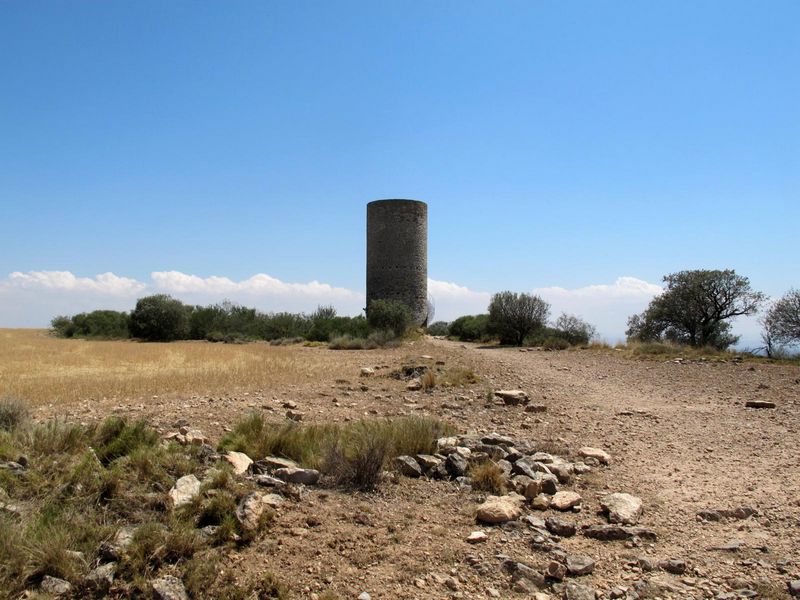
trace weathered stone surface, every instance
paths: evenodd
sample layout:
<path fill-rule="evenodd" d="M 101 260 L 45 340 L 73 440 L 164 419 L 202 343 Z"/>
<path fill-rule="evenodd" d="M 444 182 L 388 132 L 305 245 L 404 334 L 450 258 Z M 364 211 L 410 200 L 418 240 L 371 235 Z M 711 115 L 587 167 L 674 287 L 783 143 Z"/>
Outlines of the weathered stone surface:
<path fill-rule="evenodd" d="M 178 508 L 191 502 L 200 492 L 201 483 L 194 474 L 189 474 L 178 479 L 168 494 L 172 508 Z"/>
<path fill-rule="evenodd" d="M 123 527 L 118 530 L 112 540 L 101 543 L 99 551 L 100 558 L 105 561 L 119 561 L 127 548 L 131 545 L 135 531 L 134 527 Z"/>
<path fill-rule="evenodd" d="M 437 467 L 442 461 L 442 459 L 438 457 L 433 455 L 424 454 L 420 454 L 415 457 L 416 461 L 422 469 L 424 471 L 428 471 Z M 451 447 L 454 451 L 455 451 L 455 447 Z"/>
<path fill-rule="evenodd" d="M 264 474 L 254 475 L 253 481 L 257 484 L 264 487 L 274 487 L 279 488 L 285 486 L 286 482 L 272 476 Z"/>
<path fill-rule="evenodd" d="M 678 575 L 681 575 L 685 573 L 687 569 L 687 565 L 685 561 L 681 559 L 670 559 L 662 561 L 658 564 L 659 568 L 667 572 Z"/>
<path fill-rule="evenodd" d="M 375 370 L 369 367 L 362 367 L 360 370 L 360 376 L 363 377 L 370 377 L 374 375 L 375 374 Z"/>
<path fill-rule="evenodd" d="M 594 525 L 582 530 L 584 536 L 603 541 L 622 540 L 626 540 L 636 537 L 651 541 L 657 541 L 657 534 L 651 530 L 642 527 L 626 526 L 615 524 L 609 525 Z"/>
<path fill-rule="evenodd" d="M 515 405 L 524 404 L 529 401 L 529 397 L 527 393 L 522 390 L 499 390 L 494 392 L 495 396 L 499 397 L 507 405 Z"/>
<path fill-rule="evenodd" d="M 547 406 L 543 404 L 528 404 L 525 408 L 525 412 L 534 413 L 543 413 L 547 411 Z"/>
<path fill-rule="evenodd" d="M 525 490 L 524 496 L 529 499 L 533 499 L 542 494 L 546 494 L 553 495 L 558 493 L 557 479 L 554 475 L 535 472 L 529 478 L 530 480 Z"/>
<path fill-rule="evenodd" d="M 576 526 L 574 522 L 556 516 L 552 516 L 545 519 L 546 529 L 555 535 L 562 537 L 570 537 L 576 534 Z"/>
<path fill-rule="evenodd" d="M 591 447 L 583 447 L 579 449 L 579 455 L 585 458 L 590 458 L 594 459 L 598 461 L 602 464 L 606 465 L 610 464 L 611 460 L 611 456 L 604 450 Z"/>
<path fill-rule="evenodd" d="M 242 527 L 244 531 L 253 532 L 258 530 L 262 516 L 267 508 L 274 508 L 274 494 L 263 495 L 258 492 L 251 492 L 242 498 L 237 506 L 235 515 Z"/>
<path fill-rule="evenodd" d="M 166 576 L 152 581 L 151 584 L 155 597 L 159 600 L 189 600 L 186 590 L 181 580 L 173 576 Z"/>
<path fill-rule="evenodd" d="M 282 468 L 274 471 L 274 476 L 289 483 L 312 485 L 316 484 L 319 481 L 320 475 L 319 471 L 313 469 L 293 468 Z"/>
<path fill-rule="evenodd" d="M 485 542 L 488 538 L 485 532 L 481 531 L 474 531 L 469 534 L 466 540 L 468 543 L 475 544 Z"/>
<path fill-rule="evenodd" d="M 245 454 L 240 452 L 229 451 L 224 456 L 225 460 L 232 465 L 235 474 L 241 475 L 247 472 L 253 462 L 251 458 Z"/>
<path fill-rule="evenodd" d="M 595 600 L 595 592 L 594 588 L 572 582 L 568 582 L 564 591 L 564 600 Z"/>
<path fill-rule="evenodd" d="M 578 505 L 581 504 L 582 500 L 581 496 L 575 492 L 569 491 L 560 491 L 555 494 L 551 500 L 550 504 L 551 508 L 563 511 L 569 510 Z"/>
<path fill-rule="evenodd" d="M 751 400 L 746 402 L 745 406 L 749 408 L 762 409 L 772 409 L 776 408 L 776 404 L 774 402 L 761 400 Z"/>
<path fill-rule="evenodd" d="M 531 500 L 531 507 L 536 510 L 549 510 L 551 497 L 544 494 L 540 494 Z"/>
<path fill-rule="evenodd" d="M 512 437 L 506 436 L 494 432 L 481 437 L 480 441 L 484 444 L 491 445 L 495 445 L 514 446 L 514 441 Z"/>
<path fill-rule="evenodd" d="M 788 583 L 788 591 L 792 597 L 800 597 L 800 579 L 798 580 L 793 580 Z"/>
<path fill-rule="evenodd" d="M 515 495 L 497 496 L 489 496 L 483 504 L 478 507 L 476 516 L 478 521 L 493 524 L 516 520 L 522 515 L 521 500 L 521 496 L 514 494 Z"/>
<path fill-rule="evenodd" d="M 117 563 L 111 562 L 99 566 L 89 572 L 86 578 L 86 580 L 90 587 L 97 591 L 107 590 L 113 583 L 116 571 Z"/>
<path fill-rule="evenodd" d="M 568 574 L 572 576 L 582 576 L 587 575 L 593 572 L 596 563 L 591 557 L 584 555 L 568 555 L 566 561 L 566 566 Z"/>
<path fill-rule="evenodd" d="M 626 525 L 636 525 L 641 517 L 642 511 L 642 500 L 635 496 L 625 493 L 612 493 L 602 498 L 600 502 L 601 509 L 606 513 L 610 523 L 618 523 Z"/>
<path fill-rule="evenodd" d="M 445 465 L 448 472 L 453 478 L 462 476 L 466 473 L 468 466 L 468 462 L 464 457 L 457 453 L 453 453 L 449 455 L 448 454 Z"/>
<path fill-rule="evenodd" d="M 547 466 L 551 473 L 557 477 L 559 483 L 564 484 L 568 484 L 572 481 L 574 470 L 572 465 L 568 463 L 554 463 Z"/>
<path fill-rule="evenodd" d="M 416 478 L 422 476 L 423 472 L 421 467 L 417 460 L 407 455 L 403 455 L 395 458 L 394 461 L 394 466 L 399 473 L 407 477 Z"/>
<path fill-rule="evenodd" d="M 269 472 L 279 468 L 292 468 L 300 466 L 294 461 L 289 459 L 278 457 L 269 456 L 265 458 L 257 461 L 252 466 L 262 472 Z"/>
<path fill-rule="evenodd" d="M 555 561 L 551 561 L 547 564 L 545 575 L 549 578 L 558 581 L 562 581 L 566 576 L 567 570 L 565 566 L 559 562 Z"/>
<path fill-rule="evenodd" d="M 40 584 L 40 589 L 43 593 L 58 597 L 68 595 L 72 590 L 72 586 L 68 581 L 61 579 L 45 575 Z"/>
<path fill-rule="evenodd" d="M 407 390 L 412 391 L 417 391 L 422 389 L 422 383 L 420 379 L 416 378 L 417 379 L 413 379 L 407 383 L 406 388 Z"/>

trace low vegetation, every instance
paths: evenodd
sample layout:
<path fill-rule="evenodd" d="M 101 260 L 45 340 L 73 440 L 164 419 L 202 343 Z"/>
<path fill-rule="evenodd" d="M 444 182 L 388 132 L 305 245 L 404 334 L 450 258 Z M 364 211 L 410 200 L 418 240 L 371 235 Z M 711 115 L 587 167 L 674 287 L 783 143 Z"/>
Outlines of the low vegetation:
<path fill-rule="evenodd" d="M 180 340 L 204 340 L 212 342 L 235 343 L 257 340 L 275 341 L 298 340 L 313 342 L 325 342 L 344 339 L 359 340 L 361 347 L 376 347 L 404 336 L 411 323 L 409 310 L 403 303 L 391 300 L 372 301 L 368 311 L 369 317 L 338 316 L 333 306 L 320 307 L 310 315 L 282 312 L 269 314 L 228 302 L 206 306 L 185 305 L 180 301 L 167 295 L 160 294 L 140 298 L 131 313 L 101 310 L 70 316 L 57 316 L 51 322 L 51 331 L 58 337 L 96 339 L 126 339 L 131 338 L 152 342 L 168 342 Z"/>
<path fill-rule="evenodd" d="M 121 595 L 135 597 L 150 594 L 145 582 L 166 565 L 184 566 L 198 552 L 244 539 L 235 519 L 226 536 L 206 537 L 199 530 L 208 497 L 219 503 L 224 497 L 232 507 L 247 490 L 222 477 L 211 478 L 200 501 L 179 510 L 169 511 L 166 492 L 177 478 L 188 473 L 211 473 L 212 467 L 203 461 L 199 448 L 162 442 L 156 432 L 144 423 L 111 418 L 98 425 L 84 426 L 54 421 L 39 423 L 27 420 L 7 420 L 0 432 L 0 459 L 20 466 L 0 469 L 0 506 L 0 590 L 12 597 L 36 586 L 46 575 L 68 580 L 79 595 L 103 594 L 92 587 L 85 577 L 108 550 L 103 550 L 123 526 L 135 527 L 130 547 L 117 558 L 117 577 Z M 17 402 L 4 400 L 0 402 L 1 414 L 17 414 Z"/>
<path fill-rule="evenodd" d="M 15 597 L 38 586 L 46 576 L 67 580 L 79 596 L 105 594 L 88 576 L 94 566 L 116 560 L 115 593 L 122 597 L 150 597 L 149 581 L 166 573 L 178 575 L 195 598 L 289 598 L 288 588 L 270 573 L 250 582 L 235 581 L 220 567 L 225 549 L 249 543 L 270 527 L 273 513 L 265 510 L 256 528 L 244 529 L 235 516 L 238 502 L 254 489 L 254 483 L 234 476 L 226 462 L 209 458 L 208 449 L 163 440 L 148 424 L 112 417 L 96 425 L 85 426 L 57 421 L 36 422 L 25 417 L 17 400 L 0 400 L 0 460 L 11 467 L 0 469 L 0 594 Z M 254 457 L 281 456 L 321 470 L 331 486 L 369 491 L 378 485 L 388 461 L 399 454 L 431 453 L 436 438 L 453 432 L 448 426 L 434 419 L 410 418 L 355 422 L 338 425 L 306 425 L 269 422 L 256 413 L 241 421 L 221 443 L 219 448 L 243 451 Z M 172 508 L 167 492 L 179 477 L 194 473 L 202 482 L 200 493 L 184 507 Z M 114 549 L 121 531 L 128 531 L 129 543 L 123 550 Z"/>
<path fill-rule="evenodd" d="M 452 433 L 452 429 L 441 421 L 423 417 L 412 417 L 354 422 L 341 424 L 314 424 L 304 425 L 292 422 L 271 422 L 258 412 L 239 422 L 220 442 L 220 449 L 243 452 L 249 456 L 276 456 L 291 459 L 303 466 L 320 470 L 324 474 L 332 476 L 339 484 L 347 487 L 370 488 L 388 459 L 401 455 L 427 454 L 435 452 L 435 439 Z M 364 471 L 372 472 L 372 477 L 364 482 Z"/>

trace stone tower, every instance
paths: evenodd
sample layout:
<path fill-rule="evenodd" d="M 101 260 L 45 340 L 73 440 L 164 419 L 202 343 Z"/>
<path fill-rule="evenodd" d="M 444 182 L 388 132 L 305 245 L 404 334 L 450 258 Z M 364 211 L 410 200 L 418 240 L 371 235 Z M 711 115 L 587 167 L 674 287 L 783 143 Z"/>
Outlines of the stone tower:
<path fill-rule="evenodd" d="M 415 325 L 426 325 L 428 316 L 427 273 L 427 205 L 422 201 L 397 199 L 371 201 L 367 206 L 367 277 L 366 284 L 367 306 L 371 300 L 388 299 L 403 301 L 409 308 Z"/>

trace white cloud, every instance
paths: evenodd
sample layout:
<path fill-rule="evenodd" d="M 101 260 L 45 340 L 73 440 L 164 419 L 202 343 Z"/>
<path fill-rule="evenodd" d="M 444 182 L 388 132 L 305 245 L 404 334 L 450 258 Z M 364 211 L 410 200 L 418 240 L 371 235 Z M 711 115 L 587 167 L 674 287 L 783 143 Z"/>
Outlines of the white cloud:
<path fill-rule="evenodd" d="M 460 316 L 470 314 L 477 314 L 486 312 L 491 296 L 488 292 L 473 291 L 466 287 L 450 282 L 428 279 L 428 294 L 433 299 L 435 307 L 434 320 L 441 320 L 450 321 Z"/>
<path fill-rule="evenodd" d="M 144 290 L 147 286 L 143 283 L 127 277 L 120 277 L 110 272 L 100 274 L 92 278 L 86 277 L 77 277 L 69 271 L 30 271 L 26 272 L 12 272 L 4 283 L 6 287 L 30 290 L 49 290 L 69 292 L 87 292 L 120 296 L 129 296 L 137 294 Z"/>
<path fill-rule="evenodd" d="M 156 287 L 161 291 L 179 294 L 183 293 L 196 294 L 233 294 L 242 293 L 246 294 L 286 296 L 298 295 L 306 297 L 325 297 L 331 299 L 361 299 L 360 295 L 346 288 L 336 287 L 315 280 L 307 283 L 287 283 L 263 273 L 257 274 L 245 280 L 236 282 L 226 277 L 213 276 L 205 278 L 176 271 L 165 271 L 163 272 L 154 272 L 150 275 Z"/>

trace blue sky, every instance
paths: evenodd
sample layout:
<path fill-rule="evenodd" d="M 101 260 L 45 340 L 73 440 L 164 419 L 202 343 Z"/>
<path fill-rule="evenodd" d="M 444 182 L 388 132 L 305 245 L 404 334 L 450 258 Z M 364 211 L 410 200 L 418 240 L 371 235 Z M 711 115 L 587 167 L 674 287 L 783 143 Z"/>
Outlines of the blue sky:
<path fill-rule="evenodd" d="M 797 237 L 800 193 L 800 5 L 796 2 L 204 2 L 5 2 L 0 3 L 0 325 L 44 325 L 54 313 L 99 306 L 131 307 L 136 295 L 157 289 L 200 300 L 229 297 L 269 309 L 304 309 L 329 294 L 345 313 L 357 310 L 364 290 L 365 204 L 380 197 L 416 198 L 429 202 L 429 270 L 440 316 L 450 319 L 462 310 L 479 310 L 489 292 L 547 290 L 556 311 L 565 309 L 596 319 L 607 337 L 621 336 L 625 317 L 645 304 L 664 274 L 687 268 L 733 268 L 749 277 L 756 288 L 776 297 L 800 282 Z M 122 281 L 96 278 L 109 271 Z"/>

